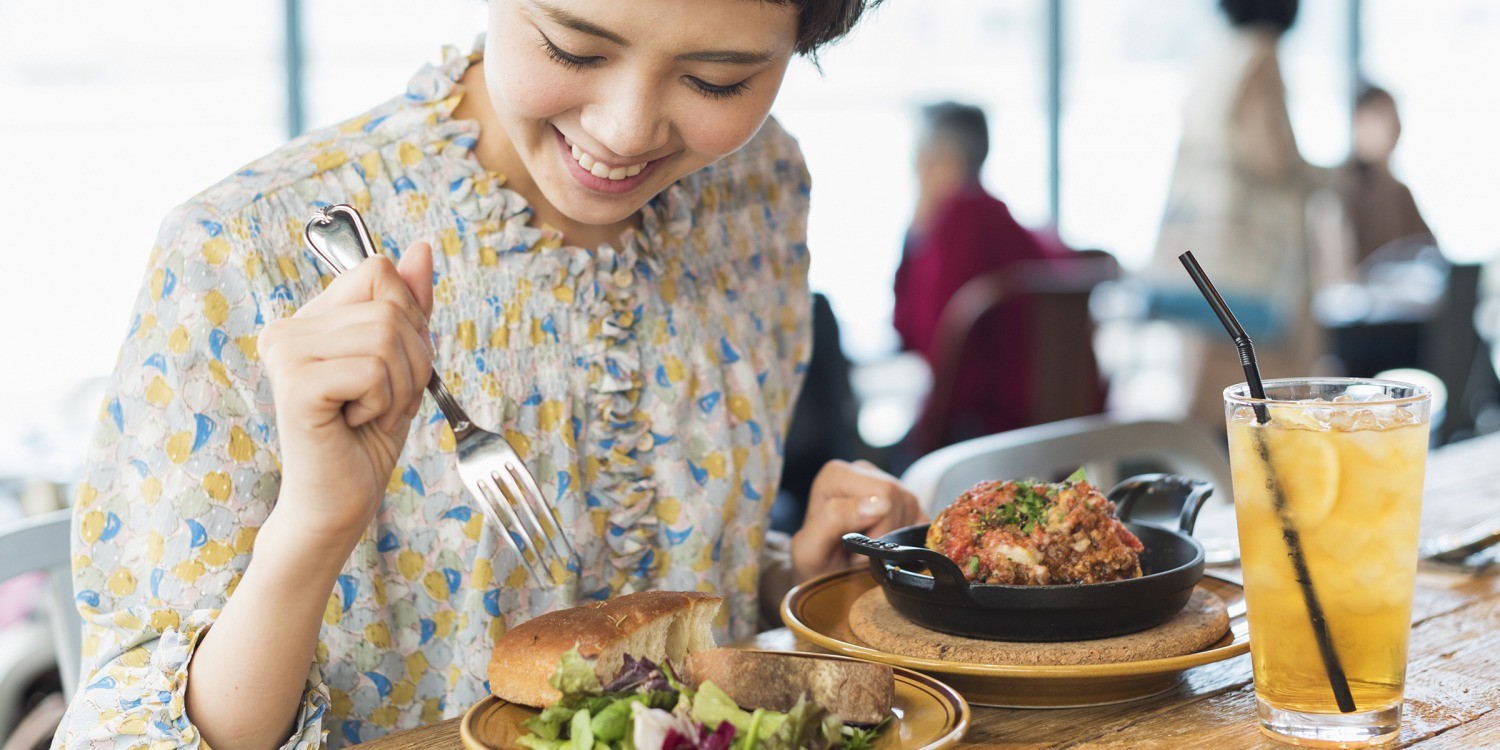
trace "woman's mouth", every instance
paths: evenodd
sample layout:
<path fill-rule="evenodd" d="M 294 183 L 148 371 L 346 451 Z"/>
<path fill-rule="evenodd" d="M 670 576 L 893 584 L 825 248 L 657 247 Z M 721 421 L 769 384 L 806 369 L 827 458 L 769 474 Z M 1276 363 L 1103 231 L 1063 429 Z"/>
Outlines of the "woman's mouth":
<path fill-rule="evenodd" d="M 568 164 L 568 171 L 585 187 L 595 191 L 616 194 L 629 192 L 642 184 L 662 159 L 658 159 L 626 164 L 614 164 L 605 162 L 590 154 L 554 128 L 559 145 Z"/>

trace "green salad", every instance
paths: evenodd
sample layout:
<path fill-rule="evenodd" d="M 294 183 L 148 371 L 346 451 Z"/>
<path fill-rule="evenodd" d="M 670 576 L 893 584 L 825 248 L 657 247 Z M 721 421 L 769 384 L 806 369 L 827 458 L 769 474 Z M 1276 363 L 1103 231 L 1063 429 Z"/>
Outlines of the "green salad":
<path fill-rule="evenodd" d="M 517 744 L 535 750 L 801 750 L 859 749 L 869 747 L 882 725 L 865 729 L 844 725 L 838 717 L 804 699 L 787 712 L 762 709 L 745 710 L 709 681 L 695 690 L 677 680 L 669 664 L 658 665 L 647 659 L 635 659 L 627 655 L 621 672 L 605 686 L 600 683 L 592 665 L 574 649 L 564 654 L 549 683 L 564 697 L 523 724 L 532 733 L 518 738 Z"/>

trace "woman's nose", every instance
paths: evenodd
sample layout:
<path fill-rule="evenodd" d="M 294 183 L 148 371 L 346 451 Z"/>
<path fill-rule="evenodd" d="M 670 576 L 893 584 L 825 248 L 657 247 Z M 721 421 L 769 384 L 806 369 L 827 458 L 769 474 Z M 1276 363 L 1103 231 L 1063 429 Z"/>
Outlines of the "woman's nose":
<path fill-rule="evenodd" d="M 669 119 L 658 99 L 637 87 L 619 89 L 613 94 L 584 108 L 581 117 L 582 128 L 602 146 L 625 161 L 650 154 L 666 145 L 670 130 Z"/>

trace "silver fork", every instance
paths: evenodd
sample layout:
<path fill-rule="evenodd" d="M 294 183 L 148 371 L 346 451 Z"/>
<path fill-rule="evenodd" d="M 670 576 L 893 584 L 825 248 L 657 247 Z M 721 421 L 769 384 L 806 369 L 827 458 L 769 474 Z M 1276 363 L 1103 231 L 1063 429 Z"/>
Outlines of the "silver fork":
<path fill-rule="evenodd" d="M 477 427 L 455 400 L 434 369 L 426 388 L 451 426 L 455 436 L 459 475 L 484 515 L 517 554 L 534 580 L 557 584 L 543 551 L 550 550 L 567 569 L 575 554 L 555 508 L 547 502 L 531 473 L 503 436 Z M 337 276 L 376 254 L 367 229 L 357 210 L 341 203 L 316 210 L 304 233 L 310 246 Z M 532 549 L 534 560 L 527 559 L 526 548 Z"/>

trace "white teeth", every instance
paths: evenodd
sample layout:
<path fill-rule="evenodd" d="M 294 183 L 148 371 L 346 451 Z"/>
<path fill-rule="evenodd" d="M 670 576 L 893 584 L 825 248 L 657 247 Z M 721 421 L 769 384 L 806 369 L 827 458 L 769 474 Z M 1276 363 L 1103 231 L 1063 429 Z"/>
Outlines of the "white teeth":
<path fill-rule="evenodd" d="M 647 166 L 645 162 L 637 164 L 619 167 L 613 167 L 598 161 L 591 155 L 570 140 L 565 137 L 564 142 L 569 147 L 572 156 L 583 169 L 598 177 L 615 181 L 621 180 L 638 175 Z"/>

